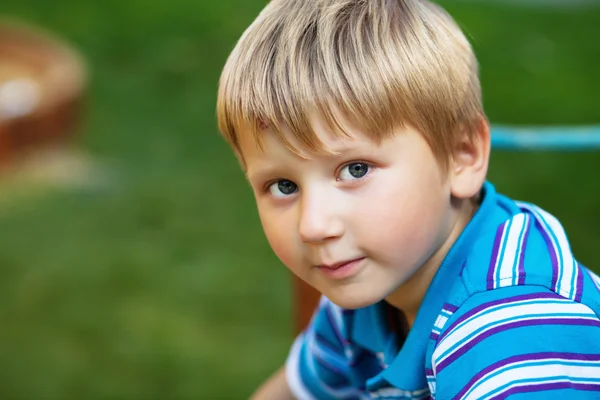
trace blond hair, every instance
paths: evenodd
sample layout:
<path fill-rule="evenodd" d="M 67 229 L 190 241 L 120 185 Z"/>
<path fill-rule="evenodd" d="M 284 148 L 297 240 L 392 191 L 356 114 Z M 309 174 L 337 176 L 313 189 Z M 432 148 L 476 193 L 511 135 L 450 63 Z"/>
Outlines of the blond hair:
<path fill-rule="evenodd" d="M 439 6 L 425 0 L 272 0 L 243 34 L 226 62 L 219 84 L 217 111 L 219 129 L 241 159 L 240 134 L 252 134 L 257 144 L 261 146 L 261 131 L 266 127 L 272 129 L 287 147 L 299 155 L 299 149 L 284 135 L 284 127 L 304 149 L 317 153 L 326 151 L 310 123 L 311 116 L 316 111 L 334 135 L 348 134 L 341 117 L 358 127 L 375 141 L 380 142 L 400 127 L 410 124 L 421 132 L 438 158 L 447 162 L 459 139 L 458 131 L 468 134 L 473 131 L 483 115 L 477 62 L 469 43 L 451 17 Z"/>

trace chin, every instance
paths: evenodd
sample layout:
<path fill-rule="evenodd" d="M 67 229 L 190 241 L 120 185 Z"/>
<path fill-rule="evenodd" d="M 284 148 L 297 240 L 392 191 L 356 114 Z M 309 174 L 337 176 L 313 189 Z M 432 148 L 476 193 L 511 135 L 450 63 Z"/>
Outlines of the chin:
<path fill-rule="evenodd" d="M 344 293 L 347 291 L 325 291 L 324 294 L 332 303 L 344 309 L 358 309 L 368 307 L 381 301 L 386 297 L 383 295 L 379 296 L 375 294 L 371 295 L 363 293 Z"/>

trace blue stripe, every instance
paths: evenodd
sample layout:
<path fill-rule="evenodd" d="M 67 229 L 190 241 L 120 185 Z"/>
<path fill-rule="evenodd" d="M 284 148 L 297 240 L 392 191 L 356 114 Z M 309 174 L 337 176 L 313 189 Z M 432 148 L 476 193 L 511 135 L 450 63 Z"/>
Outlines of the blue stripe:
<path fill-rule="evenodd" d="M 519 234 L 515 255 L 513 262 L 513 266 L 512 270 L 513 272 L 512 281 L 512 285 L 516 285 L 518 278 L 518 268 L 521 250 L 523 246 L 522 242 L 524 234 L 527 229 L 528 221 L 527 215 L 525 214 L 522 228 Z"/>
<path fill-rule="evenodd" d="M 514 301 L 509 303 L 505 303 L 495 304 L 488 308 L 483 308 L 482 312 L 471 315 L 466 319 L 460 323 L 456 325 L 451 327 L 454 331 L 490 313 L 498 311 L 504 309 L 526 305 L 535 305 L 566 304 L 568 300 L 559 299 L 555 300 L 546 298 L 544 299 L 533 301 L 531 299 L 527 299 L 520 301 Z M 444 334 L 444 338 L 448 336 L 451 332 L 447 331 Z"/>
<path fill-rule="evenodd" d="M 497 376 L 507 371 L 520 368 L 534 366 L 555 365 L 557 364 L 567 366 L 583 366 L 587 367 L 591 365 L 596 365 L 600 372 L 600 366 L 597 362 L 587 363 L 583 362 L 567 361 L 558 359 L 551 362 L 547 361 L 538 361 L 522 362 L 517 365 L 513 364 L 508 364 L 497 370 L 485 378 L 486 379 L 481 380 L 468 391 L 463 397 L 468 397 L 470 393 L 477 389 L 478 387 Z M 592 379 L 585 379 L 588 381 L 595 381 Z M 576 377 L 570 380 L 576 381 Z M 537 379 L 547 379 L 545 378 L 534 378 Z M 600 378 L 597 378 L 597 381 L 600 382 Z"/>
<path fill-rule="evenodd" d="M 453 353 L 456 348 L 460 348 L 467 342 L 476 337 L 488 328 L 508 324 L 515 321 L 535 319 L 539 317 L 538 321 L 542 320 L 557 319 L 566 317 L 575 318 L 579 317 L 587 320 L 591 319 L 590 314 L 568 313 L 555 313 L 551 314 L 527 314 L 501 320 L 497 320 L 483 326 L 475 331 L 472 332 L 462 340 L 451 347 L 444 353 L 437 357 L 437 360 L 440 360 L 448 354 Z M 476 318 L 471 321 L 475 321 L 478 318 Z"/>
<path fill-rule="evenodd" d="M 577 378 L 571 377 L 567 375 L 557 375 L 555 376 L 539 378 L 534 378 L 518 380 L 512 382 L 508 384 L 502 386 L 492 391 L 486 393 L 487 396 L 492 396 L 501 392 L 510 387 L 515 386 L 521 386 L 516 383 L 521 383 L 536 384 L 554 381 L 559 380 L 569 381 L 575 383 L 597 382 L 600 383 L 600 378 L 596 379 L 590 378 Z"/>
<path fill-rule="evenodd" d="M 561 284 L 564 268 L 565 268 L 564 263 L 563 253 L 558 240 L 553 230 L 539 211 L 536 206 L 534 208 L 535 214 L 538 220 L 540 220 L 546 229 L 547 233 L 551 236 L 553 249 L 556 251 L 558 259 L 557 258 L 558 268 L 558 278 L 556 283 L 556 287 L 552 289 L 557 291 Z"/>

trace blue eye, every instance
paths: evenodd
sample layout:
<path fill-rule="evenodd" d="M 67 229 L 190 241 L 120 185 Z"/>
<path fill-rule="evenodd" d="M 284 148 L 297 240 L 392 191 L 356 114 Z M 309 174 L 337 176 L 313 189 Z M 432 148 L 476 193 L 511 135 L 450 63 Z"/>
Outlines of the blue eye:
<path fill-rule="evenodd" d="M 297 185 L 293 182 L 289 180 L 280 180 L 270 185 L 269 188 L 270 193 L 275 197 L 281 198 L 286 197 L 290 195 L 295 193 L 298 189 Z"/>
<path fill-rule="evenodd" d="M 354 180 L 359 179 L 363 177 L 368 174 L 371 168 L 368 164 L 364 163 L 352 163 L 343 167 L 339 175 L 339 180 Z"/>

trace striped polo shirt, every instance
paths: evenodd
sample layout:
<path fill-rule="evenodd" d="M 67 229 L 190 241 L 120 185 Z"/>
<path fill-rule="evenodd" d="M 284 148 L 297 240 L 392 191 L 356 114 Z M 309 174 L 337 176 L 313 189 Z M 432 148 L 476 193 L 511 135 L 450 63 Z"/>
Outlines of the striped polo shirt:
<path fill-rule="evenodd" d="M 307 329 L 297 337 L 287 359 L 286 370 L 288 384 L 297 399 L 471 399 L 541 399 L 554 398 L 577 399 L 600 399 L 600 279 L 582 265 L 573 256 L 564 229 L 556 218 L 535 205 L 514 201 L 496 192 L 492 184 L 486 182 L 482 191 L 483 198 L 480 207 L 446 256 L 430 285 L 409 334 L 403 337 L 386 316 L 390 306 L 383 302 L 356 310 L 341 309 L 324 297 Z"/>

